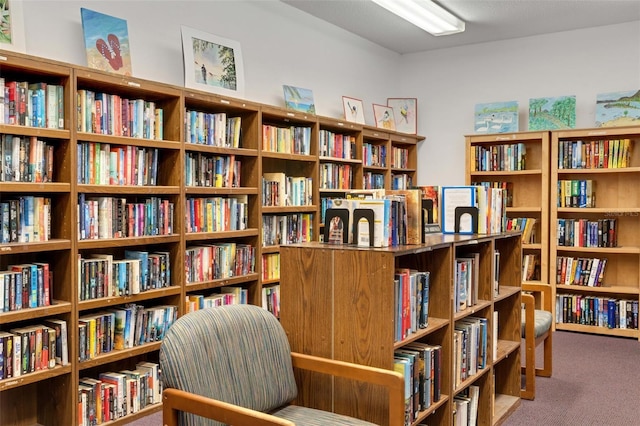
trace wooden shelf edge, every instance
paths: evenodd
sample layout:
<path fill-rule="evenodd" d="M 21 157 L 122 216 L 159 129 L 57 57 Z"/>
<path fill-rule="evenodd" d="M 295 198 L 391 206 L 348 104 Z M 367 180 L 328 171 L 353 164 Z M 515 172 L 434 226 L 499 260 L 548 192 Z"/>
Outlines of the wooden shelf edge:
<path fill-rule="evenodd" d="M 155 351 L 160 349 L 161 342 L 154 342 L 150 343 L 146 343 L 142 345 L 120 350 L 114 350 L 105 354 L 101 354 L 91 359 L 79 362 L 78 362 L 77 367 L 79 371 L 85 370 L 90 368 L 117 361 L 133 357 L 139 355 Z"/>
<path fill-rule="evenodd" d="M 34 308 L 27 308 L 15 311 L 1 312 L 0 315 L 0 324 L 4 324 L 26 320 L 34 320 L 55 315 L 66 314 L 71 312 L 72 306 L 70 302 L 54 300 L 53 305 Z"/>
<path fill-rule="evenodd" d="M 71 363 L 65 366 L 57 365 L 52 369 L 42 370 L 26 374 L 16 377 L 8 378 L 0 381 L 0 392 L 18 387 L 27 385 L 49 379 L 65 374 L 71 373 L 72 368 Z"/>
<path fill-rule="evenodd" d="M 234 277 L 230 277 L 207 281 L 202 282 L 190 283 L 185 284 L 185 288 L 187 292 L 191 292 L 196 291 L 207 289 L 211 289 L 246 283 L 254 281 L 258 281 L 258 273 L 253 273 L 251 274 Z"/>
<path fill-rule="evenodd" d="M 149 290 L 139 293 L 126 296 L 115 296 L 96 299 L 84 300 L 78 302 L 78 309 L 80 312 L 101 307 L 107 307 L 125 304 L 135 302 L 154 299 L 162 297 L 176 295 L 181 293 L 180 286 L 173 286 Z"/>

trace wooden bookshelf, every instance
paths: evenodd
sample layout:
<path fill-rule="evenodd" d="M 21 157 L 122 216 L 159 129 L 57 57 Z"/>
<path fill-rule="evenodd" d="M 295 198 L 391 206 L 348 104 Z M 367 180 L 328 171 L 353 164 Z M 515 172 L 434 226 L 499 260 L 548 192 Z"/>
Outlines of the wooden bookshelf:
<path fill-rule="evenodd" d="M 639 235 L 640 191 L 637 183 L 640 176 L 640 154 L 637 149 L 640 138 L 640 126 L 553 131 L 551 147 L 551 194 L 550 233 L 551 237 L 550 262 L 550 279 L 555 291 L 556 303 L 555 307 L 556 329 L 640 339 L 640 332 L 632 324 L 610 323 L 593 311 L 597 304 L 611 300 L 616 311 L 615 317 L 633 318 L 633 314 L 620 313 L 621 301 L 627 301 L 626 306 L 637 309 L 640 295 L 639 267 L 640 245 Z M 591 244 L 559 242 L 562 220 L 565 224 L 572 219 L 585 219 L 592 222 L 614 219 L 616 243 L 612 246 L 594 238 Z M 566 266 L 563 280 L 562 267 L 570 259 L 586 259 L 587 271 L 589 259 L 603 259 L 607 261 L 601 282 L 589 285 L 589 281 L 572 279 L 568 281 L 566 277 Z M 580 203 L 580 196 L 578 192 L 578 206 L 562 200 L 567 191 L 560 192 L 561 181 L 576 181 L 592 182 L 594 204 Z M 615 141 L 628 140 L 628 155 L 624 163 L 596 166 L 593 148 L 598 147 L 598 163 L 601 157 L 600 148 L 605 142 L 612 147 L 606 158 L 615 157 Z M 571 147 L 582 155 L 573 162 L 564 162 L 563 158 L 572 159 L 566 151 Z M 585 261 L 580 261 L 581 268 Z"/>
<path fill-rule="evenodd" d="M 532 276 L 527 279 L 526 271 L 523 271 L 523 280 L 538 283 L 549 284 L 549 249 L 550 149 L 551 133 L 547 131 L 534 131 L 513 133 L 469 135 L 465 136 L 466 146 L 466 184 L 470 185 L 485 182 L 506 182 L 510 201 L 507 206 L 507 218 L 535 218 L 533 239 L 523 242 L 523 266 L 527 266 L 526 257 L 537 259 Z M 525 149 L 524 160 L 524 167 L 518 167 L 516 157 L 509 165 L 507 153 L 519 145 Z M 481 152 L 486 152 L 493 157 L 484 161 L 480 158 Z"/>
<path fill-rule="evenodd" d="M 281 321 L 294 351 L 389 369 L 393 369 L 394 351 L 415 342 L 442 346 L 441 382 L 441 397 L 416 415 L 411 424 L 453 425 L 453 397 L 473 385 L 479 387 L 478 424 L 493 424 L 501 422 L 518 407 L 520 400 L 520 323 L 521 237 L 519 233 L 491 235 L 430 235 L 426 244 L 375 249 L 317 243 L 296 244 L 280 247 L 282 266 L 288 273 L 281 278 L 282 294 Z M 298 399 L 306 405 L 362 418 L 377 424 L 386 424 L 388 408 L 381 390 L 347 381 L 314 378 L 314 389 L 304 384 L 309 377 L 301 374 L 303 384 Z M 409 268 L 430 273 L 428 326 L 397 340 L 395 332 L 398 321 L 395 311 L 394 274 L 396 268 Z M 471 316 L 484 317 L 488 323 L 487 348 L 488 354 L 486 366 L 460 383 L 454 384 L 454 324 Z M 455 258 L 470 253 L 479 253 L 478 303 L 460 312 L 454 312 L 452 308 Z M 493 273 L 496 249 L 499 253 L 499 293 L 494 295 Z M 498 311 L 497 337 L 494 333 L 494 311 Z M 494 340 L 497 357 L 493 357 Z"/>
<path fill-rule="evenodd" d="M 64 118 L 59 129 L 0 123 L 0 135 L 40 139 L 53 146 L 53 175 L 48 182 L 1 182 L 0 202 L 25 196 L 51 198 L 50 238 L 46 241 L 0 243 L 0 272 L 17 263 L 46 262 L 53 273 L 51 305 L 0 313 L 0 331 L 38 324 L 47 319 L 62 319 L 67 322 L 68 364 L 0 380 L 0 424 L 29 425 L 33 424 L 66 425 L 77 423 L 78 383 L 84 377 L 97 378 L 101 372 L 134 369 L 139 361 L 157 362 L 160 343 L 156 341 L 142 343 L 126 349 L 100 353 L 81 361 L 79 328 L 87 316 L 133 304 L 148 308 L 170 305 L 176 307 L 175 315 L 184 315 L 187 310 L 187 300 L 237 288 L 244 290 L 248 303 L 267 306 L 269 298 L 265 294 L 278 288 L 280 278 L 263 277 L 262 257 L 280 254 L 281 244 L 265 244 L 263 220 L 268 216 L 309 215 L 311 219 L 308 230 L 313 241 L 320 235 L 320 208 L 319 165 L 336 159 L 319 157 L 318 140 L 320 128 L 354 135 L 356 157 L 337 161 L 354 167 L 353 188 L 362 188 L 362 143 L 364 135 L 380 144 L 400 143 L 413 147 L 422 137 L 391 132 L 380 133 L 342 120 L 315 116 L 257 103 L 100 71 L 12 52 L 2 52 L 0 77 L 9 80 L 62 85 L 61 109 Z M 171 272 L 169 285 L 133 294 L 108 294 L 83 299 L 81 260 L 96 255 L 111 255 L 114 260 L 124 259 L 126 250 L 166 253 Z M 164 200 L 173 205 L 173 221 L 170 231 L 165 233 L 87 236 L 87 224 L 80 226 L 85 211 L 79 208 L 80 200 L 106 199 L 136 202 L 152 198 Z M 143 134 L 115 133 L 116 123 L 112 114 L 99 120 L 92 109 L 90 118 L 81 112 L 87 108 L 86 92 L 105 93 L 108 103 L 117 97 L 140 101 L 162 110 L 162 124 Z M 253 246 L 254 267 L 243 272 L 191 280 L 182 273 L 192 247 L 224 244 Z M 112 182 L 106 170 L 89 172 L 90 164 L 85 152 L 109 145 L 146 153 L 157 160 L 157 168 L 141 178 L 155 177 L 155 181 Z M 187 208 L 195 199 L 243 202 L 247 220 L 242 228 L 188 228 Z M 314 182 L 310 202 L 303 205 L 263 206 L 262 174 L 270 172 L 310 178 Z M 189 131 L 192 125 L 189 111 L 238 119 L 240 137 L 237 146 L 193 143 Z M 309 154 L 264 149 L 263 125 L 310 127 Z M 214 169 L 206 171 L 213 180 L 193 180 L 194 172 L 186 163 L 197 160 L 223 160 L 240 168 L 240 179 L 230 184 L 217 185 Z M 136 413 L 114 420 L 109 424 L 123 424 L 160 409 L 162 404 L 153 404 Z M 384 175 L 385 187 L 390 188 L 391 167 L 388 163 L 379 169 Z M 411 173 L 415 173 L 415 149 L 409 148 Z"/>

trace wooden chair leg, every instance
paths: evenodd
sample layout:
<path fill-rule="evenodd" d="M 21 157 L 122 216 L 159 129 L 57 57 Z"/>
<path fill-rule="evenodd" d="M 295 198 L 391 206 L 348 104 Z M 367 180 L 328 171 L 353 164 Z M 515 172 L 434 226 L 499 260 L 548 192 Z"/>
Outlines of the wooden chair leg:
<path fill-rule="evenodd" d="M 544 362 L 543 367 L 536 370 L 536 375 L 544 377 L 551 377 L 552 373 L 552 331 L 549 331 L 543 343 Z"/>

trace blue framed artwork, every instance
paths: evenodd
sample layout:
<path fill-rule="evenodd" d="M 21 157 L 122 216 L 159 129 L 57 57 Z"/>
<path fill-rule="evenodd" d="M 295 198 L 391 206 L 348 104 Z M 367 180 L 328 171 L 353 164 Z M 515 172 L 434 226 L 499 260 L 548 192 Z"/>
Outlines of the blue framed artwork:
<path fill-rule="evenodd" d="M 313 94 L 312 90 L 288 85 L 283 85 L 284 98 L 285 102 L 285 108 L 306 113 L 316 114 Z"/>
<path fill-rule="evenodd" d="M 576 122 L 576 96 L 562 96 L 560 97 L 530 98 L 529 102 L 529 130 L 545 130 L 568 129 L 575 128 Z"/>
<path fill-rule="evenodd" d="M 131 76 L 132 72 L 127 21 L 123 19 L 118 18 L 91 10 L 85 8 L 81 8 L 81 14 L 87 60 L 87 66 L 91 68 L 121 74 L 127 76 Z"/>
<path fill-rule="evenodd" d="M 596 127 L 607 127 L 636 125 L 640 124 L 640 90 L 624 91 L 598 94 L 596 105 L 596 118 L 595 123 Z"/>
<path fill-rule="evenodd" d="M 475 109 L 475 114 L 474 129 L 475 133 L 506 133 L 518 131 L 518 105 L 517 101 L 509 101 L 507 102 L 499 102 L 476 104 Z"/>

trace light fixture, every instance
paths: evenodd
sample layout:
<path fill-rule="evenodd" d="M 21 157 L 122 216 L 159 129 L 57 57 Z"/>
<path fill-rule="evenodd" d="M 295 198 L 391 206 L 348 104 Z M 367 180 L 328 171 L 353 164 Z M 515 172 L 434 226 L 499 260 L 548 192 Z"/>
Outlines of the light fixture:
<path fill-rule="evenodd" d="M 375 3 L 422 29 L 435 36 L 447 35 L 464 32 L 466 23 L 449 12 L 430 0 L 371 0 Z"/>

